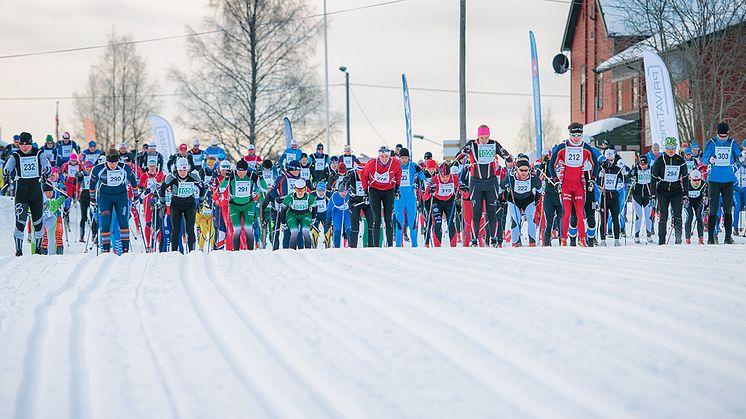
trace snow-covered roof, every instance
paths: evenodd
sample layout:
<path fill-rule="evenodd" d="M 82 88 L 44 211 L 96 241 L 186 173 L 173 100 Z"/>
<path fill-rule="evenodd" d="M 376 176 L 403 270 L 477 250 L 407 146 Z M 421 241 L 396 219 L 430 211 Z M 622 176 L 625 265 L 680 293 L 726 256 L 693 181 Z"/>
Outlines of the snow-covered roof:
<path fill-rule="evenodd" d="M 626 0 L 597 0 L 600 8 L 602 17 L 608 36 L 636 36 L 640 35 L 628 25 L 625 16 L 625 5 Z M 572 1 L 569 11 L 563 38 L 561 50 L 566 51 L 570 50 L 578 21 L 580 17 L 580 12 L 583 0 Z"/>
<path fill-rule="evenodd" d="M 586 124 L 583 129 L 584 136 L 591 137 L 611 131 L 615 129 L 634 122 L 636 121 L 632 120 L 626 120 L 621 118 L 615 117 L 603 119 Z"/>
<path fill-rule="evenodd" d="M 645 51 L 655 51 L 655 38 L 651 37 L 639 42 L 619 53 L 611 57 L 597 66 L 595 71 L 599 73 L 606 71 L 618 66 L 638 61 L 642 59 L 643 53 Z"/>

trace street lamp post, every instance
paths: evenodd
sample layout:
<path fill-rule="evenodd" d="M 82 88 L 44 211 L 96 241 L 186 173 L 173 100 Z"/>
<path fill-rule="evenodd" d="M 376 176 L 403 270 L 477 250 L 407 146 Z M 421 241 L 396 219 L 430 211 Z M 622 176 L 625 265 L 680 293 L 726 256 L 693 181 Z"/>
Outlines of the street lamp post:
<path fill-rule="evenodd" d="M 328 28 L 327 19 L 327 2 L 324 0 L 323 8 L 324 24 L 324 47 L 325 93 L 326 128 L 326 142 L 327 150 L 330 150 L 330 115 L 329 92 L 329 80 L 328 57 L 328 35 L 327 26 Z"/>
<path fill-rule="evenodd" d="M 345 74 L 346 98 L 346 119 L 347 139 L 347 143 L 346 141 L 347 146 L 350 146 L 350 105 L 349 74 L 345 66 L 340 66 L 339 69 L 341 71 Z"/>

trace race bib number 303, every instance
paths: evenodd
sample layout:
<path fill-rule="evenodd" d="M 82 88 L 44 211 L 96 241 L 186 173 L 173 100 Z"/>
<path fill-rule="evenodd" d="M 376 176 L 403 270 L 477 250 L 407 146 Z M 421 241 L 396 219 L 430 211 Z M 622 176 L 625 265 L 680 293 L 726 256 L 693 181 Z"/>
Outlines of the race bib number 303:
<path fill-rule="evenodd" d="M 715 147 L 715 166 L 727 166 L 731 164 L 731 147 Z"/>

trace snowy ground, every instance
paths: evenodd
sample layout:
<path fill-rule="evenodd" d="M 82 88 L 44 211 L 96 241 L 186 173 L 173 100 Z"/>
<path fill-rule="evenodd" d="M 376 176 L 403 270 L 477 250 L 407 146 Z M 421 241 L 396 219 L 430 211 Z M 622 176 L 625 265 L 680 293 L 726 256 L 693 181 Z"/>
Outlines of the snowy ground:
<path fill-rule="evenodd" d="M 619 248 L 423 249 L 386 249 L 172 254 L 82 255 L 12 257 L 12 206 L 4 197 L 0 201 L 0 418 L 394 418 L 599 417 L 746 417 L 746 248 L 742 246 L 632 246 Z"/>

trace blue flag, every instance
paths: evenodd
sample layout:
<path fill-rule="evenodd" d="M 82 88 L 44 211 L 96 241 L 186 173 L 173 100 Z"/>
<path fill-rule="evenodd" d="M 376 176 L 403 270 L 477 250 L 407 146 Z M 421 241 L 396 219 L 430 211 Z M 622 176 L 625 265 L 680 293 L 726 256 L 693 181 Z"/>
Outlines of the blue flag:
<path fill-rule="evenodd" d="M 412 139 L 413 137 L 412 132 L 411 109 L 410 100 L 406 75 L 402 74 L 403 93 L 404 105 L 405 120 L 406 136 L 406 144 L 410 154 L 410 156 L 413 156 L 412 143 Z"/>
<path fill-rule="evenodd" d="M 542 138 L 543 136 L 540 91 L 540 82 L 535 38 L 533 32 L 530 30 L 531 64 L 531 68 L 533 92 L 534 115 L 535 123 L 537 159 L 542 155 Z"/>
<path fill-rule="evenodd" d="M 292 132 L 292 128 L 291 123 L 288 117 L 284 117 L 283 120 L 284 126 L 285 144 L 285 148 L 289 148 L 290 146 L 291 141 L 293 137 Z"/>

